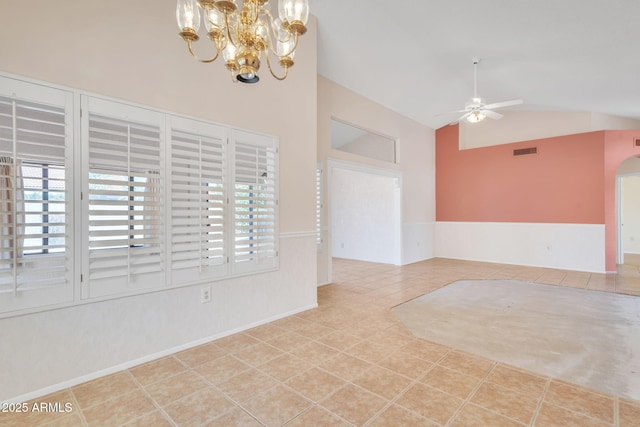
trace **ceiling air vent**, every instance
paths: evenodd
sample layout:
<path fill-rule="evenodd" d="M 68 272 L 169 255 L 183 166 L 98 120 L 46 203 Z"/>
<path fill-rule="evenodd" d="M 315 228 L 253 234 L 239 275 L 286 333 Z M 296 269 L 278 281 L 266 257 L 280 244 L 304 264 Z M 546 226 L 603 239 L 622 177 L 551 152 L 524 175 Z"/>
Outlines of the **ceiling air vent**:
<path fill-rule="evenodd" d="M 515 149 L 513 151 L 513 155 L 516 156 L 520 156 L 532 154 L 536 154 L 537 152 L 537 147 L 529 147 L 531 148 Z"/>

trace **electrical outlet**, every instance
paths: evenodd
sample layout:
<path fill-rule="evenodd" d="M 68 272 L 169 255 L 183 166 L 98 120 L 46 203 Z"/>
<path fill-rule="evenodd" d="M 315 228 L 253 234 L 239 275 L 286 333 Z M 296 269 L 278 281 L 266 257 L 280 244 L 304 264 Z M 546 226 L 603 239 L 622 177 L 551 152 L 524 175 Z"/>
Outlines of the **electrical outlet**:
<path fill-rule="evenodd" d="M 207 303 L 211 302 L 211 288 L 209 287 L 204 287 L 202 288 L 201 289 L 201 303 Z"/>

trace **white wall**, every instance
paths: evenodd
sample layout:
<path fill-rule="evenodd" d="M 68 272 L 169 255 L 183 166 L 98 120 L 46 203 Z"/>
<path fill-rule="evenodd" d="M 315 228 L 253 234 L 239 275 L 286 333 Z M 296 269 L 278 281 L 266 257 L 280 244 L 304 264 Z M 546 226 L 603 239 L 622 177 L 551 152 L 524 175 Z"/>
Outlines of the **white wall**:
<path fill-rule="evenodd" d="M 622 188 L 623 226 L 622 230 L 623 244 L 623 249 L 624 253 L 640 254 L 640 176 L 626 176 L 622 178 Z"/>
<path fill-rule="evenodd" d="M 604 238 L 604 225 L 578 224 L 511 223 L 436 222 L 435 251 L 437 257 L 542 267 L 605 273 Z"/>
<path fill-rule="evenodd" d="M 326 166 L 328 159 L 342 160 L 400 172 L 402 176 L 402 239 L 401 248 L 403 264 L 432 258 L 433 225 L 435 221 L 435 131 L 382 106 L 331 81 L 320 76 L 318 80 L 318 160 Z M 331 117 L 379 134 L 397 138 L 397 164 L 391 164 L 336 150 L 331 149 Z M 323 234 L 323 247 L 318 253 L 318 284 L 324 284 L 330 280 L 330 244 L 331 236 L 326 228 Z M 328 223 L 327 211 L 322 219 L 324 224 Z"/>
<path fill-rule="evenodd" d="M 233 84 L 222 63 L 202 64 L 189 57 L 185 43 L 178 37 L 175 19 L 175 0 L 142 0 L 82 1 L 62 0 L 54 2 L 5 2 L 2 7 L 3 22 L 0 26 L 1 71 L 277 136 L 280 140 L 280 267 L 277 272 L 212 283 L 212 304 L 200 304 L 198 287 L 183 288 L 0 320 L 0 365 L 3 371 L 0 383 L 0 400 L 16 397 L 33 397 L 117 369 L 316 305 L 315 182 L 317 125 L 316 20 L 311 20 L 309 31 L 301 40 L 294 67 L 284 82 L 273 80 L 266 69 L 261 70 L 261 82 L 256 85 Z M 204 37 L 195 47 L 197 51 L 212 52 Z"/>
<path fill-rule="evenodd" d="M 332 235 L 332 253 L 334 257 L 399 265 L 401 261 L 400 243 L 401 239 L 400 230 L 400 177 L 361 170 L 355 170 L 329 164 L 330 199 L 329 204 L 331 214 L 330 228 Z"/>

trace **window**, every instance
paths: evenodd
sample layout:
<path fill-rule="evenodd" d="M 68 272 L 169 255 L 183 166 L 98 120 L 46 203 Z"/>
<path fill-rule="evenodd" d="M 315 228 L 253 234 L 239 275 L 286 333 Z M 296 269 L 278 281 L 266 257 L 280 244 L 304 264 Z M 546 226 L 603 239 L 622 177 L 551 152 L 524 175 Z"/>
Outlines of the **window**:
<path fill-rule="evenodd" d="M 276 138 L 83 94 L 0 76 L 0 316 L 8 316 L 42 307 L 70 305 L 85 301 L 131 295 L 276 269 L 278 265 L 278 144 Z"/>
<path fill-rule="evenodd" d="M 23 255 L 42 255 L 60 253 L 65 253 L 65 232 L 66 228 L 65 215 L 66 206 L 65 199 L 65 172 L 64 165 L 57 165 L 22 161 L 20 171 L 23 188 L 25 219 L 24 238 L 22 242 Z"/>
<path fill-rule="evenodd" d="M 277 149 L 274 140 L 270 140 L 258 135 L 239 131 L 234 131 L 234 185 L 233 204 L 234 246 L 233 251 L 234 271 L 241 273 L 263 268 L 275 267 L 278 253 L 277 242 L 277 213 L 278 209 L 276 193 L 277 185 L 276 175 L 277 163 Z"/>
<path fill-rule="evenodd" d="M 227 193 L 227 147 L 224 127 L 182 118 L 171 118 L 171 230 L 172 282 L 177 283 L 187 283 L 208 278 L 217 277 L 227 273 L 227 251 L 225 245 L 228 233 L 226 229 Z"/>
<path fill-rule="evenodd" d="M 32 96 L 27 84 L 15 81 L 8 81 L 0 87 L 0 311 L 12 311 L 68 301 L 72 298 L 72 253 L 70 243 L 73 239 L 72 216 L 68 187 L 68 171 L 73 171 L 72 130 L 68 124 L 72 109 L 72 96 L 69 92 L 39 87 L 37 99 L 26 99 L 18 95 Z M 6 96 L 6 92 L 13 92 L 13 96 Z"/>
<path fill-rule="evenodd" d="M 131 291 L 165 286 L 164 268 L 163 207 L 162 187 L 164 182 L 162 159 L 162 114 L 87 97 L 82 104 L 87 113 L 83 122 L 88 148 L 86 216 L 88 220 L 87 235 L 88 258 L 87 271 L 88 284 L 84 296 L 93 297 L 124 293 Z"/>

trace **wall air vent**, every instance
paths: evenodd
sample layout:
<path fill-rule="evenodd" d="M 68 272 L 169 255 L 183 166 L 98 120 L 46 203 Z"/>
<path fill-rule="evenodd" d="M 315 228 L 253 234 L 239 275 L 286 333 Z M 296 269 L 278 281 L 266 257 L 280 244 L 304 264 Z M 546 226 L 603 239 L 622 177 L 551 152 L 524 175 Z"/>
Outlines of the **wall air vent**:
<path fill-rule="evenodd" d="M 640 138 L 635 138 L 634 141 L 634 146 L 636 147 L 640 147 Z"/>
<path fill-rule="evenodd" d="M 520 156 L 532 154 L 536 154 L 537 152 L 537 147 L 529 147 L 531 148 L 515 149 L 513 151 L 513 155 L 516 156 Z"/>

